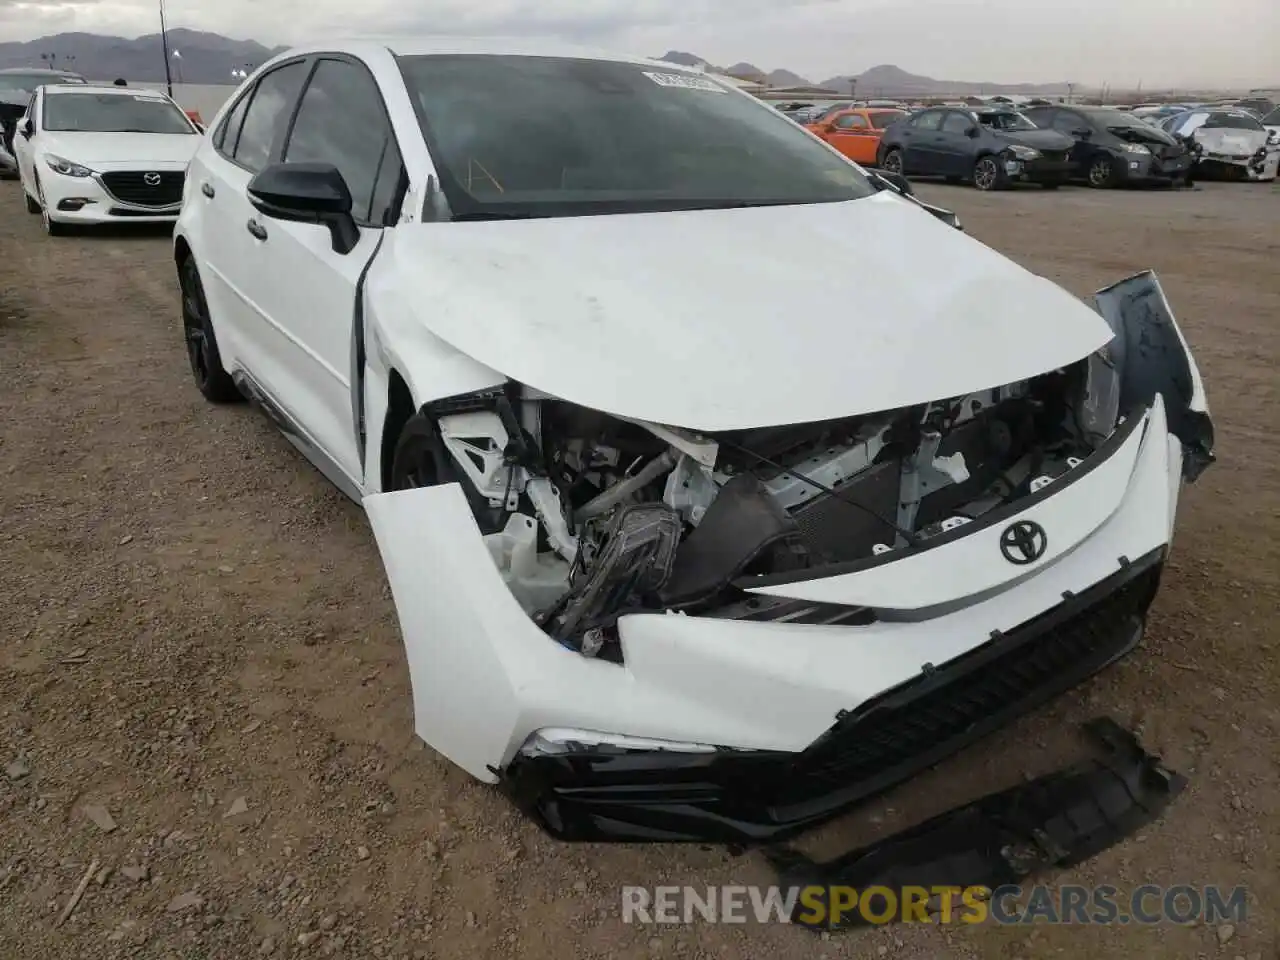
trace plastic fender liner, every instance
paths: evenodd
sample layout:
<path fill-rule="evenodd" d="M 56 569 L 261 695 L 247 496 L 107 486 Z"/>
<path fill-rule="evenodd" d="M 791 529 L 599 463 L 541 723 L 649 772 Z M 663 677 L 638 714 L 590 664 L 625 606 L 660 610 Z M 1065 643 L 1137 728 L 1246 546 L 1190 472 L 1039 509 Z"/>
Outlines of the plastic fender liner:
<path fill-rule="evenodd" d="M 997 888 L 1053 868 L 1067 868 L 1089 859 L 1155 820 L 1187 784 L 1186 778 L 1165 768 L 1159 758 L 1146 753 L 1134 735 L 1106 716 L 1086 722 L 1083 730 L 1106 751 L 1101 758 L 1090 759 L 944 813 L 907 830 L 825 862 L 816 862 L 789 848 L 767 852 L 785 887 L 820 887 L 821 921 L 807 921 L 804 914 L 815 912 L 798 899 L 791 920 L 810 929 L 836 929 L 868 925 L 865 914 L 884 918 L 889 908 L 882 895 L 872 895 L 870 909 L 850 909 L 832 921 L 826 906 L 833 887 L 850 887 L 861 893 L 874 886 L 900 892 L 905 887 Z"/>
<path fill-rule="evenodd" d="M 1095 306 L 1117 335 L 1108 347 L 1121 379 L 1120 411 L 1125 412 L 1137 404 L 1149 405 L 1157 392 L 1164 398 L 1170 433 L 1177 437 L 1184 447 L 1183 475 L 1191 483 L 1213 462 L 1214 430 L 1200 374 L 1158 279 L 1149 269 L 1096 292 Z"/>

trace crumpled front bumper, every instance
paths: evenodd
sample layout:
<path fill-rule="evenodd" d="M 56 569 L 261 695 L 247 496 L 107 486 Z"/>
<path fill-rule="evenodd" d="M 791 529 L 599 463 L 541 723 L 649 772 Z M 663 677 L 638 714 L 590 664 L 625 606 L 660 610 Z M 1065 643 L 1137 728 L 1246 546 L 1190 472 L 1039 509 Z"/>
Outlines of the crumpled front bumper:
<path fill-rule="evenodd" d="M 1146 613 L 1158 587 L 1165 550 L 1157 548 L 1081 594 L 1065 596 L 1056 607 L 1006 633 L 994 632 L 989 640 L 962 657 L 883 694 L 838 718 L 826 733 L 804 752 L 722 750 L 702 753 L 596 747 L 532 756 L 519 754 L 503 773 L 502 785 L 516 803 L 554 835 L 565 840 L 694 841 L 752 844 L 779 840 L 810 827 L 906 779 L 1029 710 L 1053 698 L 1132 650 L 1140 642 Z"/>

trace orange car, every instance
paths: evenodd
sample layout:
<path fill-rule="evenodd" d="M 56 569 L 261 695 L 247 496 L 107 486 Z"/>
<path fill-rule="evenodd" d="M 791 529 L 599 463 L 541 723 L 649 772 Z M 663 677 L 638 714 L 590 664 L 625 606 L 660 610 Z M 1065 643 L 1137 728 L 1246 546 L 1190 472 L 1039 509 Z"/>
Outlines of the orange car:
<path fill-rule="evenodd" d="M 883 130 L 896 121 L 909 115 L 904 111 L 884 108 L 853 108 L 836 112 L 816 123 L 806 124 L 806 128 L 827 142 L 855 162 L 863 165 L 874 166 Z"/>

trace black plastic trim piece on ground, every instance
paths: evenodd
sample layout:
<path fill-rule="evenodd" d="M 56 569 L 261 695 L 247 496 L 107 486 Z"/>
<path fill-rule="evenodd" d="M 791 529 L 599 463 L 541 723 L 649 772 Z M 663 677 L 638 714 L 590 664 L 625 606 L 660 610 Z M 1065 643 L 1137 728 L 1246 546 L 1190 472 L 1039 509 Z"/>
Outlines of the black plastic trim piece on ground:
<path fill-rule="evenodd" d="M 1134 735 L 1106 716 L 1085 723 L 1084 730 L 1104 751 L 1104 755 L 980 799 L 880 841 L 825 862 L 815 862 L 790 849 L 769 853 L 783 887 L 819 887 L 825 891 L 806 906 L 798 904 L 791 920 L 810 929 L 837 929 L 869 925 L 862 910 L 848 910 L 833 920 L 826 910 L 812 910 L 812 902 L 826 903 L 832 887 L 853 888 L 860 894 L 876 886 L 896 892 L 908 887 L 969 889 L 977 886 L 993 890 L 1051 869 L 1071 867 L 1097 855 L 1155 820 L 1188 783 L 1185 777 L 1164 767 L 1159 757 L 1148 754 Z M 883 895 L 872 893 L 866 912 L 875 918 L 889 916 Z M 821 917 L 821 924 L 806 921 L 805 913 Z"/>
<path fill-rule="evenodd" d="M 941 665 L 923 665 L 919 676 L 833 718 L 833 725 L 803 752 L 719 749 L 708 753 L 570 745 L 563 754 L 519 755 L 502 771 L 500 784 L 515 803 L 555 837 L 569 841 L 705 842 L 750 846 L 778 843 L 846 811 L 920 772 L 1027 711 L 1048 701 L 1131 651 L 1140 641 L 1146 613 L 1158 586 L 1165 551 L 1160 547 L 1031 620 L 987 639 L 967 654 Z"/>

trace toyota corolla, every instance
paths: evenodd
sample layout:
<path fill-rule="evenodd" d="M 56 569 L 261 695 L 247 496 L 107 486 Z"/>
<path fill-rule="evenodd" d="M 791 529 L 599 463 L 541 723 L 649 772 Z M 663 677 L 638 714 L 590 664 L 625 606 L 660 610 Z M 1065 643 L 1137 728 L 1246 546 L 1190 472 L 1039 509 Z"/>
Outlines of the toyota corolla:
<path fill-rule="evenodd" d="M 477 779 L 500 784 L 552 833 L 565 838 L 768 840 L 810 826 L 899 781 L 1137 648 L 1171 539 L 1180 487 L 1212 462 L 1213 432 L 1201 378 L 1160 284 L 1149 271 L 1121 280 L 1086 303 L 985 246 L 756 99 L 670 63 L 485 43 L 344 43 L 290 51 L 261 66 L 215 118 L 191 165 L 174 245 L 191 373 L 210 402 L 254 399 L 323 473 L 365 507 L 386 568 L 406 648 L 418 735 Z M 796 285 L 797 272 L 825 277 L 823 284 Z"/>

